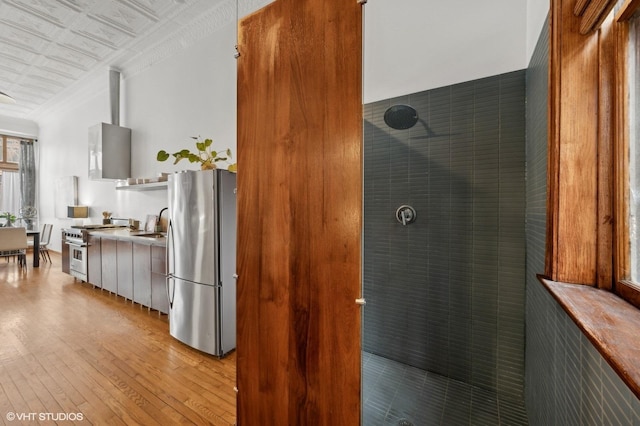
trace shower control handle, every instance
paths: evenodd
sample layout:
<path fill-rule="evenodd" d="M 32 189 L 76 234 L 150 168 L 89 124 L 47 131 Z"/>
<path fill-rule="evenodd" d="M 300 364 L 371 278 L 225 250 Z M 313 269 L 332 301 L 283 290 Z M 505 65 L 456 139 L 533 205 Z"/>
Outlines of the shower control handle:
<path fill-rule="evenodd" d="M 414 208 L 408 205 L 401 205 L 396 211 L 396 218 L 401 224 L 405 226 L 410 224 L 415 221 L 417 216 Z"/>

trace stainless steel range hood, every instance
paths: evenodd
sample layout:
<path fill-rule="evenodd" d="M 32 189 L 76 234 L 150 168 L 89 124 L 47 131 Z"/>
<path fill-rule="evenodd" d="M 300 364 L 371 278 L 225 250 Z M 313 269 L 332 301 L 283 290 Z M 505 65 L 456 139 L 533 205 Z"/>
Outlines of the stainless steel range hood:
<path fill-rule="evenodd" d="M 120 80 L 120 73 L 115 70 L 109 70 L 109 94 L 111 118 L 111 123 L 100 123 L 89 128 L 89 178 L 93 180 L 108 179 L 125 179 L 131 177 L 131 129 L 119 126 Z"/>

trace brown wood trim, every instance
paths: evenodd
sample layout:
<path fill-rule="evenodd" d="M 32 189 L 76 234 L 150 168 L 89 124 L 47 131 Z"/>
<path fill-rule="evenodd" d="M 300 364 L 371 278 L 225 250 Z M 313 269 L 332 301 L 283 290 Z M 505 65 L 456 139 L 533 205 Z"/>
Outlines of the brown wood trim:
<path fill-rule="evenodd" d="M 611 289 L 613 285 L 613 164 L 614 93 L 616 89 L 614 82 L 616 60 L 614 47 L 616 43 L 612 14 L 608 14 L 604 26 L 586 37 L 580 34 L 581 19 L 573 14 L 574 0 L 552 0 L 549 80 L 548 135 L 548 168 L 547 223 L 545 275 L 556 281 L 593 285 Z M 607 0 L 599 0 L 594 5 L 610 4 Z"/>
<path fill-rule="evenodd" d="M 561 54 L 560 45 L 561 31 L 560 0 L 551 0 L 551 4 L 549 24 L 550 28 L 550 36 L 548 76 L 548 115 L 547 119 L 548 127 L 547 180 L 547 202 L 546 219 L 547 225 L 546 232 L 545 275 L 555 280 L 557 271 L 557 252 L 556 248 L 558 243 L 558 197 L 559 177 L 558 173 L 559 163 L 560 118 L 559 114 L 560 108 L 560 98 L 558 94 L 560 85 L 561 72 L 559 67 Z"/>
<path fill-rule="evenodd" d="M 580 34 L 585 35 L 591 31 L 600 27 L 601 24 L 605 19 L 615 4 L 615 1 L 611 0 L 591 0 L 582 17 L 580 24 Z"/>
<path fill-rule="evenodd" d="M 597 202 L 598 122 L 597 117 L 599 105 L 598 94 L 599 81 L 598 48 L 598 32 L 586 37 L 579 34 L 580 20 L 573 15 L 570 6 L 570 0 L 561 0 L 557 11 L 560 26 L 559 43 L 559 63 L 551 66 L 559 71 L 559 80 L 553 95 L 558 97 L 557 129 L 554 133 L 557 152 L 556 166 L 557 178 L 557 222 L 553 225 L 557 228 L 556 255 L 557 269 L 552 276 L 558 281 L 591 284 L 596 283 L 597 235 Z"/>
<path fill-rule="evenodd" d="M 623 22 L 629 20 L 640 6 L 640 0 L 626 0 L 625 2 L 618 11 L 615 18 L 616 22 Z"/>
<path fill-rule="evenodd" d="M 622 298 L 636 307 L 640 309 L 640 285 L 627 281 L 619 281 L 616 285 L 616 293 Z"/>
<path fill-rule="evenodd" d="M 576 0 L 573 13 L 577 16 L 582 16 L 585 10 L 589 4 L 591 0 Z"/>
<path fill-rule="evenodd" d="M 615 76 L 615 38 L 613 18 L 613 14 L 609 14 L 601 27 L 598 46 L 599 67 L 598 144 L 597 182 L 598 186 L 597 227 L 597 271 L 596 283 L 599 288 L 611 290 L 613 286 L 613 155 L 612 149 L 613 145 Z"/>
<path fill-rule="evenodd" d="M 10 163 L 0 162 L 0 171 L 5 170 L 10 171 L 14 171 L 19 170 L 19 165 L 14 163 Z"/>
<path fill-rule="evenodd" d="M 613 166 L 614 176 L 614 243 L 613 247 L 614 253 L 614 281 L 622 281 L 630 276 L 629 228 L 628 218 L 629 188 L 629 179 L 628 162 L 629 142 L 628 97 L 627 66 L 628 57 L 627 50 L 629 31 L 629 24 L 626 20 L 614 25 L 616 46 L 615 87 L 615 114 L 614 141 L 615 145 Z"/>
<path fill-rule="evenodd" d="M 622 380 L 636 396 L 640 399 L 640 371 L 637 367 L 637 358 L 640 351 L 640 341 L 637 337 L 637 332 L 640 328 L 640 311 L 611 292 L 598 289 L 588 286 L 549 281 L 538 275 L 539 280 L 554 298 Z"/>

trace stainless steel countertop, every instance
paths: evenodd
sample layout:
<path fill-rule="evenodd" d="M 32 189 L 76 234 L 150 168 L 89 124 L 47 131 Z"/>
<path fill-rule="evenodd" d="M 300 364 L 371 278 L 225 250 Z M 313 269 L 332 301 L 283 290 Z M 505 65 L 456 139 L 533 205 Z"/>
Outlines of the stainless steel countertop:
<path fill-rule="evenodd" d="M 104 230 L 106 229 L 88 231 L 90 235 L 98 236 L 102 238 L 114 239 L 118 239 L 154 245 L 162 246 L 166 247 L 166 236 L 159 237 L 153 236 L 146 236 L 143 234 L 154 234 L 147 231 L 140 230 L 138 231 L 132 231 L 120 228 L 121 229 Z"/>

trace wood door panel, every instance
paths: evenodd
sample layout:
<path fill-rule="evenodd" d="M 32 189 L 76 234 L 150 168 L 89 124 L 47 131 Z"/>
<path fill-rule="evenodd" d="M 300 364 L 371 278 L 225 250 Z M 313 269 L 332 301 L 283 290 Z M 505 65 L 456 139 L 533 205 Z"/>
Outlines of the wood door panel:
<path fill-rule="evenodd" d="M 276 188 L 286 188 L 286 133 L 279 130 L 286 121 L 285 70 L 278 59 L 280 25 L 278 17 L 280 3 L 276 2 L 241 22 L 239 48 L 241 55 L 238 61 L 238 166 L 245 168 L 237 176 L 238 236 L 237 268 L 238 272 L 237 295 L 238 416 L 238 424 L 251 424 L 254 418 L 265 424 L 277 424 L 277 417 L 271 413 L 286 412 L 287 334 L 288 315 L 285 286 L 288 281 L 287 242 L 288 238 L 286 199 Z M 273 398 L 276 392 L 280 392 L 280 398 Z M 270 397 L 260 398 L 261 393 Z M 279 113 L 282 121 L 276 119 Z"/>
<path fill-rule="evenodd" d="M 335 0 L 321 2 L 280 0 L 242 20 L 239 33 L 238 88 L 238 333 L 237 346 L 238 370 L 238 424 L 311 424 L 315 425 L 360 424 L 360 311 L 354 300 L 360 296 L 361 201 L 362 197 L 361 5 Z"/>

